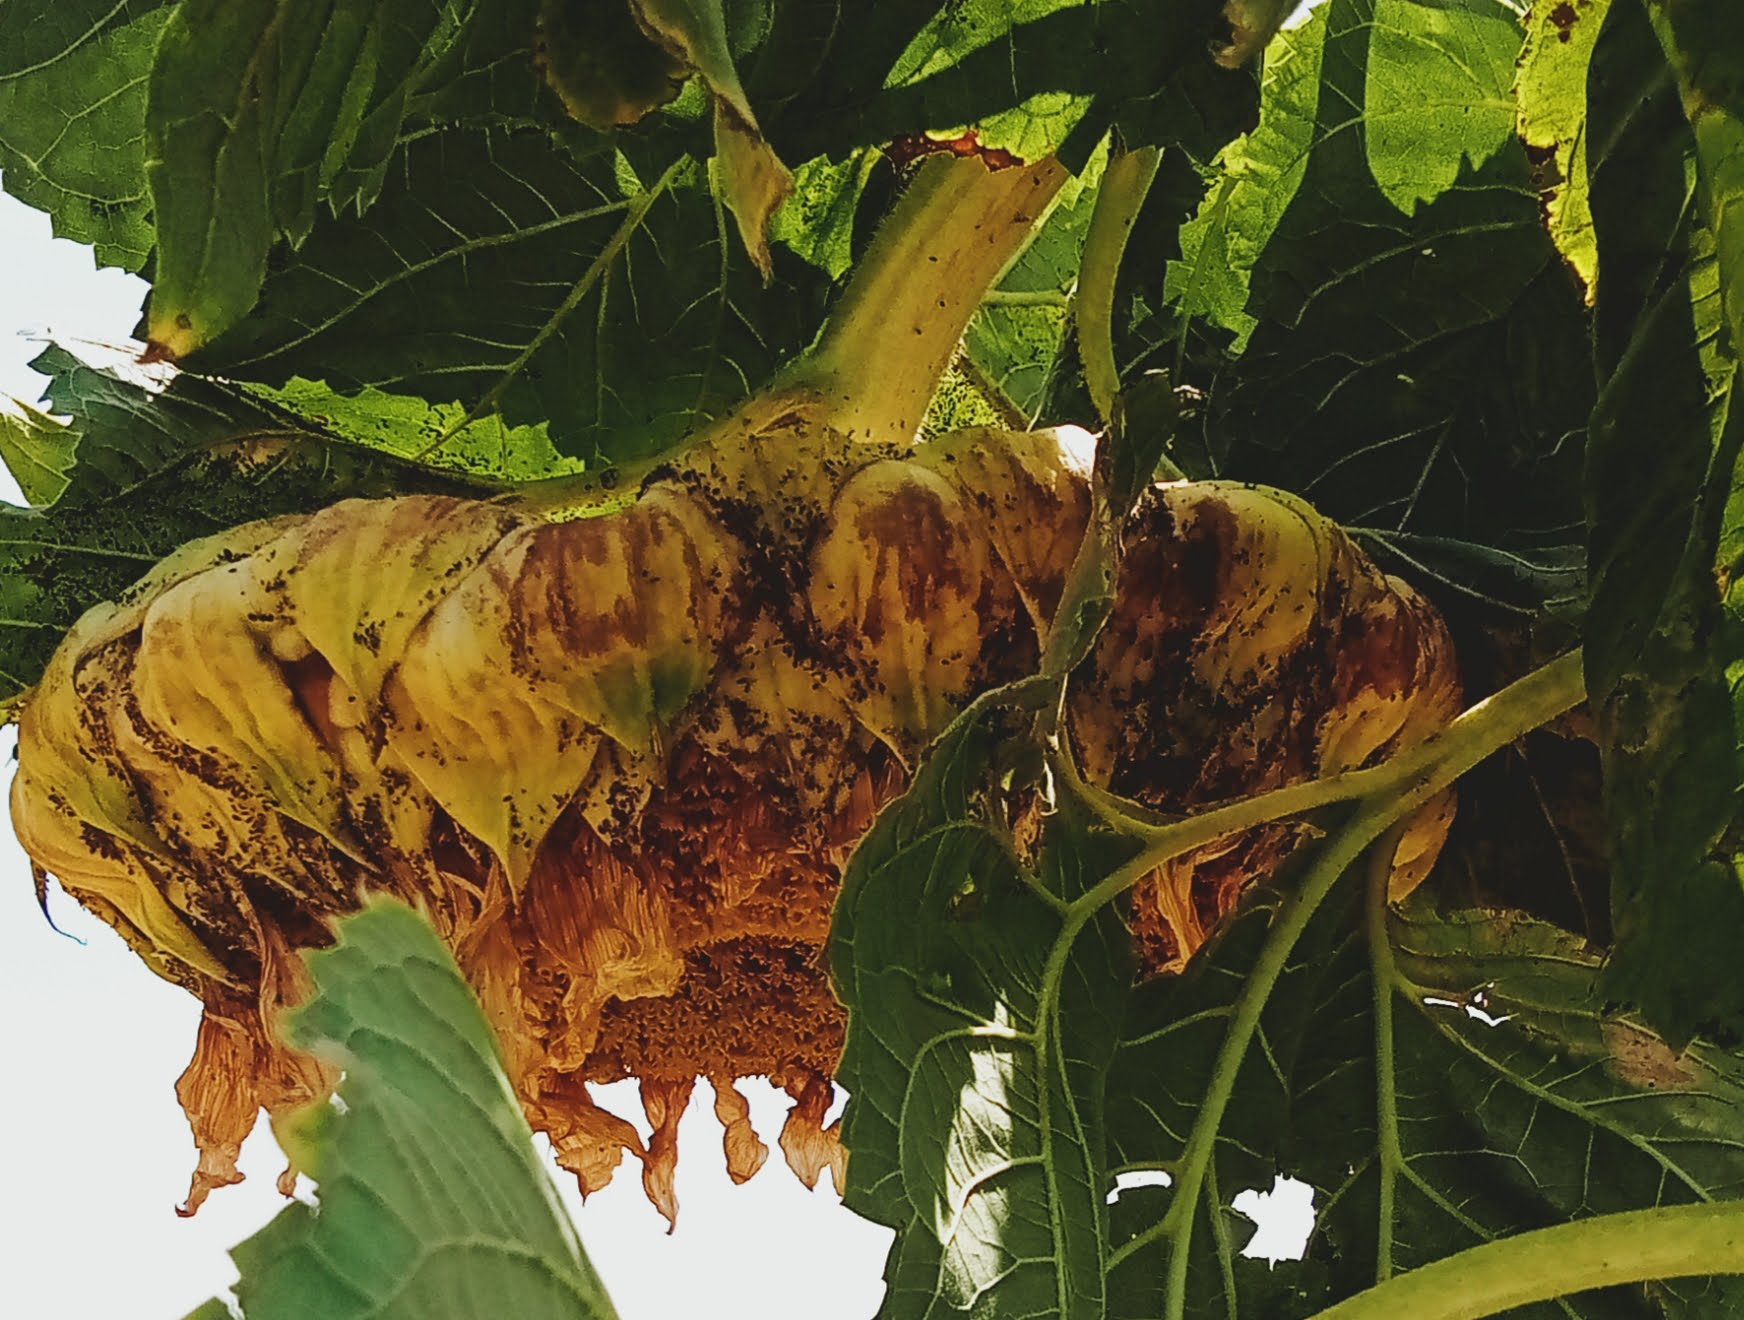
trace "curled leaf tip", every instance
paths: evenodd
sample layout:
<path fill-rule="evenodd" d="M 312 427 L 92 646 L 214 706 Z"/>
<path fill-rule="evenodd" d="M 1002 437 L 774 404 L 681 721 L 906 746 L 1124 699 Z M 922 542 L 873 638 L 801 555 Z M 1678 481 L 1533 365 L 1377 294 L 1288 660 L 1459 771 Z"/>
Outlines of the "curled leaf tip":
<path fill-rule="evenodd" d="M 1214 58 L 1219 65 L 1231 69 L 1240 67 L 1262 51 L 1300 4 L 1300 0 L 1228 0 L 1223 12 L 1230 27 L 1230 37 L 1227 44 L 1214 48 Z"/>

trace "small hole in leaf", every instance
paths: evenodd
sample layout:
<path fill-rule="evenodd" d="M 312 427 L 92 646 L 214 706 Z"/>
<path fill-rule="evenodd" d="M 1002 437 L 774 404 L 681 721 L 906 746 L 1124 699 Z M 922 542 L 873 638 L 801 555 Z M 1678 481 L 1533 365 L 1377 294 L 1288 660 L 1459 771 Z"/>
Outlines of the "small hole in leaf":
<path fill-rule="evenodd" d="M 1170 1175 L 1160 1170 L 1141 1170 L 1126 1171 L 1116 1174 L 1113 1186 L 1107 1194 L 1106 1203 L 1111 1205 L 1115 1203 L 1124 1192 L 1143 1187 L 1170 1187 L 1173 1181 Z"/>
<path fill-rule="evenodd" d="M 1282 1260 L 1301 1260 L 1306 1253 L 1308 1241 L 1314 1227 L 1314 1190 L 1311 1185 L 1290 1177 L 1276 1176 L 1270 1191 L 1246 1190 L 1234 1197 L 1232 1208 L 1255 1223 L 1257 1230 L 1241 1251 L 1245 1257 L 1265 1259 L 1274 1264 Z"/>

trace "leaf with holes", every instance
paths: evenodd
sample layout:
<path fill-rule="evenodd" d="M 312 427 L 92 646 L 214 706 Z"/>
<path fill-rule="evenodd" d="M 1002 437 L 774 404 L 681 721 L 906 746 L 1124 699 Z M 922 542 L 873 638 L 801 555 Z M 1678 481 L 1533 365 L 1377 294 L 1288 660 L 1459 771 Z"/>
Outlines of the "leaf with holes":
<path fill-rule="evenodd" d="M 1302 1315 L 1388 1275 L 1515 1232 L 1615 1210 L 1744 1197 L 1744 1062 L 1705 1044 L 1679 1054 L 1638 1020 L 1610 1014 L 1603 1001 L 1600 956 L 1571 935 L 1511 912 L 1437 912 L 1424 900 L 1382 920 L 1384 944 L 1364 939 L 1360 878 L 1352 875 L 1315 916 L 1278 981 L 1238 1076 L 1219 1134 L 1208 1185 L 1223 1216 L 1236 1192 L 1286 1174 L 1313 1186 L 1318 1222 L 1305 1259 L 1254 1272 L 1229 1228 L 1213 1222 L 1196 1233 L 1189 1271 L 1189 1314 L 1221 1314 L 1231 1289 L 1240 1315 Z M 1135 998 L 1109 1080 L 1111 1157 L 1116 1172 L 1172 1168 L 1192 1125 L 1236 996 L 1277 914 L 1278 896 L 1259 893 L 1241 917 L 1181 980 L 1148 986 Z M 1115 1252 L 1115 1315 L 1156 1315 L 1167 1256 L 1153 1229 L 1167 1211 L 1169 1192 L 1122 1196 L 1113 1213 Z M 1586 1294 L 1520 1314 L 1588 1317 L 1723 1314 L 1744 1301 L 1738 1281 L 1718 1278 Z"/>

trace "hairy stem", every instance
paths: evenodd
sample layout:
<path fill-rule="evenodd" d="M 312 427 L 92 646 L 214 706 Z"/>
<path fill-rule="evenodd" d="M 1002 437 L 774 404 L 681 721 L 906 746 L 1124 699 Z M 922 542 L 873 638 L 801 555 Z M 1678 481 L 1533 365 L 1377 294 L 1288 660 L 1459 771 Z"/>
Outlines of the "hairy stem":
<path fill-rule="evenodd" d="M 1529 1232 L 1474 1247 L 1415 1269 L 1319 1312 L 1314 1320 L 1390 1320 L 1406 1315 L 1415 1320 L 1473 1320 L 1590 1289 L 1675 1277 L 1744 1273 L 1744 1202 L 1732 1201 L 1607 1214 Z"/>
<path fill-rule="evenodd" d="M 1396 1191 L 1398 1176 L 1404 1163 L 1398 1125 L 1393 1015 L 1397 976 L 1387 918 L 1393 856 L 1402 830 L 1395 826 L 1371 855 L 1366 898 L 1366 932 L 1372 971 L 1376 1065 L 1377 1132 L 1379 1156 L 1376 1260 L 1376 1282 L 1384 1282 L 1392 1276 Z"/>
<path fill-rule="evenodd" d="M 1234 1248 L 1222 1212 L 1223 1202 L 1215 1167 L 1208 1172 L 1205 1187 L 1205 1198 L 1207 1202 L 1207 1213 L 1212 1229 L 1223 1290 L 1227 1320 L 1240 1320 L 1237 1286 L 1234 1271 Z"/>
<path fill-rule="evenodd" d="M 854 272 L 844 294 L 813 350 L 777 383 L 783 386 L 817 390 L 830 402 L 836 426 L 866 441 L 911 440 L 972 316 L 988 292 L 1025 245 L 1070 173 L 1052 157 L 1028 166 L 991 171 L 978 159 L 937 156 L 924 164 Z"/>

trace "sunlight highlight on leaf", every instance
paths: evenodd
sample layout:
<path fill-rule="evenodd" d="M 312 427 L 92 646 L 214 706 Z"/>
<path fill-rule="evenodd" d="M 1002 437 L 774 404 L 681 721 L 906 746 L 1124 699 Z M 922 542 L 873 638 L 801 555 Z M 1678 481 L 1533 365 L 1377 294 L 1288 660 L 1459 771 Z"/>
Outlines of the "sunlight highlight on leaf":
<path fill-rule="evenodd" d="M 1588 196 L 1587 71 L 1610 0 L 1537 0 L 1528 16 L 1526 44 L 1520 58 L 1515 87 L 1518 132 L 1528 146 L 1541 154 L 1544 183 L 1541 188 L 1550 232 L 1560 252 L 1581 279 L 1591 305 L 1597 273 L 1597 251 Z"/>

